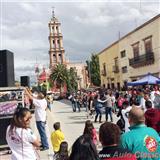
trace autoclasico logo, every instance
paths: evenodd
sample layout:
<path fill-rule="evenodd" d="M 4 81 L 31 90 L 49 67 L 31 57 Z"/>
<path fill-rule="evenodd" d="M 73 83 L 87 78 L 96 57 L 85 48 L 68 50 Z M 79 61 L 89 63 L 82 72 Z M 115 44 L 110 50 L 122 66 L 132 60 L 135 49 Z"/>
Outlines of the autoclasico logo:
<path fill-rule="evenodd" d="M 148 137 L 145 138 L 145 145 L 148 151 L 151 152 L 155 152 L 157 149 L 158 145 L 156 141 L 153 137 L 148 136 Z"/>
<path fill-rule="evenodd" d="M 160 158 L 160 153 L 149 153 L 137 151 L 138 152 L 135 152 L 136 157 L 139 158 Z"/>

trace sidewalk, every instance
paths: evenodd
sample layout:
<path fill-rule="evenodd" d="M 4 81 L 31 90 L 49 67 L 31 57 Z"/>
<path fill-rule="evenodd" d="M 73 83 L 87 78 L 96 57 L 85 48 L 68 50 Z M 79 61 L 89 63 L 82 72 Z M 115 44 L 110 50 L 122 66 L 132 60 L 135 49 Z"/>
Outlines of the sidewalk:
<path fill-rule="evenodd" d="M 52 160 L 52 156 L 48 156 L 52 154 L 53 154 L 50 138 L 51 133 L 53 130 L 53 124 L 58 121 L 61 123 L 61 128 L 63 132 L 65 135 L 65 141 L 67 141 L 69 145 L 69 149 L 70 149 L 75 140 L 81 135 L 83 134 L 84 126 L 85 126 L 85 122 L 87 119 L 87 115 L 84 108 L 81 109 L 81 112 L 73 112 L 71 106 L 67 100 L 64 100 L 60 101 L 54 101 L 51 113 L 48 109 L 47 114 L 47 123 L 46 128 L 50 149 L 46 151 L 38 151 L 38 153 L 40 157 L 41 160 Z M 39 135 L 36 126 L 34 115 L 33 116 L 31 124 L 31 127 L 35 134 L 39 137 Z M 0 160 L 9 160 L 9 155 L 4 156 L 0 155 Z M 98 132 L 100 124 L 98 123 L 93 123 L 97 131 Z M 113 116 L 114 122 L 118 121 L 117 120 L 117 118 L 114 114 Z M 105 115 L 102 116 L 102 121 L 105 121 Z M 94 121 L 94 118 L 90 119 L 90 120 Z"/>

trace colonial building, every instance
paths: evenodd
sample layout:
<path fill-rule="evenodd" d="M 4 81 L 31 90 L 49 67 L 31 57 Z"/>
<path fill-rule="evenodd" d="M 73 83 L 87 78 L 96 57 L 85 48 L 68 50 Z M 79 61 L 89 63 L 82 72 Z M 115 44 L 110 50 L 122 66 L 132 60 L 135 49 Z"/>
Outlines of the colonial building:
<path fill-rule="evenodd" d="M 65 51 L 63 47 L 63 38 L 60 28 L 61 23 L 58 20 L 55 16 L 54 11 L 53 9 L 52 13 L 52 17 L 49 23 L 49 43 L 50 47 L 49 52 L 50 64 L 50 68 L 54 67 L 54 65 L 60 63 L 64 64 L 65 62 L 65 54 L 64 56 Z"/>
<path fill-rule="evenodd" d="M 101 78 L 101 84 L 106 87 L 109 88 L 113 88 L 117 87 L 120 88 L 120 74 L 119 63 L 118 51 L 119 51 L 118 47 L 118 43 L 116 42 L 110 46 L 105 49 L 99 53 L 100 70 Z"/>
<path fill-rule="evenodd" d="M 67 64 L 67 68 L 69 69 L 72 68 L 76 71 L 78 79 L 77 77 L 78 86 L 78 89 L 84 88 L 88 88 L 87 87 L 89 83 L 88 74 L 86 67 L 86 64 L 85 64 L 81 62 L 71 62 Z"/>
<path fill-rule="evenodd" d="M 102 86 L 104 84 L 108 86 L 111 86 L 112 88 L 117 87 L 119 88 L 119 84 L 122 87 L 127 83 L 125 82 L 134 81 L 142 77 L 149 72 L 155 75 L 160 77 L 160 14 L 159 14 L 137 28 L 130 32 L 126 35 L 103 50 L 98 54 L 100 63 L 101 77 Z M 117 73 L 115 73 L 115 68 L 117 68 Z M 113 65 L 117 66 L 112 68 L 111 66 L 115 66 Z"/>

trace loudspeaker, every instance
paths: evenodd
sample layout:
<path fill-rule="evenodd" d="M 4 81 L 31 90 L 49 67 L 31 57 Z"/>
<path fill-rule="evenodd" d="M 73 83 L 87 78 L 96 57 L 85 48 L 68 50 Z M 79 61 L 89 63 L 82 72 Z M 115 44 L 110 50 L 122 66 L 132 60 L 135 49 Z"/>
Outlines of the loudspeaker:
<path fill-rule="evenodd" d="M 2 145 L 6 145 L 7 144 L 6 137 L 6 131 L 8 126 L 10 125 L 12 118 L 1 118 L 0 121 L 1 126 L 0 124 L 1 131 L 0 134 L 0 147 Z M 0 149 L 1 151 L 1 147 Z"/>
<path fill-rule="evenodd" d="M 16 85 L 13 83 L 15 83 L 14 70 L 14 54 L 8 50 L 0 50 L 0 87 L 8 87 Z"/>
<path fill-rule="evenodd" d="M 21 81 L 20 79 L 21 85 L 22 86 L 26 86 L 30 87 L 30 77 L 28 76 L 21 76 Z"/>

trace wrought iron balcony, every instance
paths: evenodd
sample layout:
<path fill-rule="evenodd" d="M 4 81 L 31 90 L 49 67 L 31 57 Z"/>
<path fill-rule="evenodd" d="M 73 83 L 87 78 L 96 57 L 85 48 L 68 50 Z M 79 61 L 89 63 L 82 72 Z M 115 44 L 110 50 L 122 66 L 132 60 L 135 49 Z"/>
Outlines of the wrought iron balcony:
<path fill-rule="evenodd" d="M 152 52 L 150 52 L 145 54 L 132 58 L 133 59 L 129 59 L 129 65 L 133 67 L 134 68 L 142 67 L 143 66 L 150 65 L 154 63 L 154 53 Z"/>
<path fill-rule="evenodd" d="M 112 70 L 113 70 L 114 73 L 119 73 L 119 67 L 116 65 L 114 65 Z"/>
<path fill-rule="evenodd" d="M 101 70 L 101 74 L 102 76 L 106 76 L 107 75 L 105 70 Z"/>

